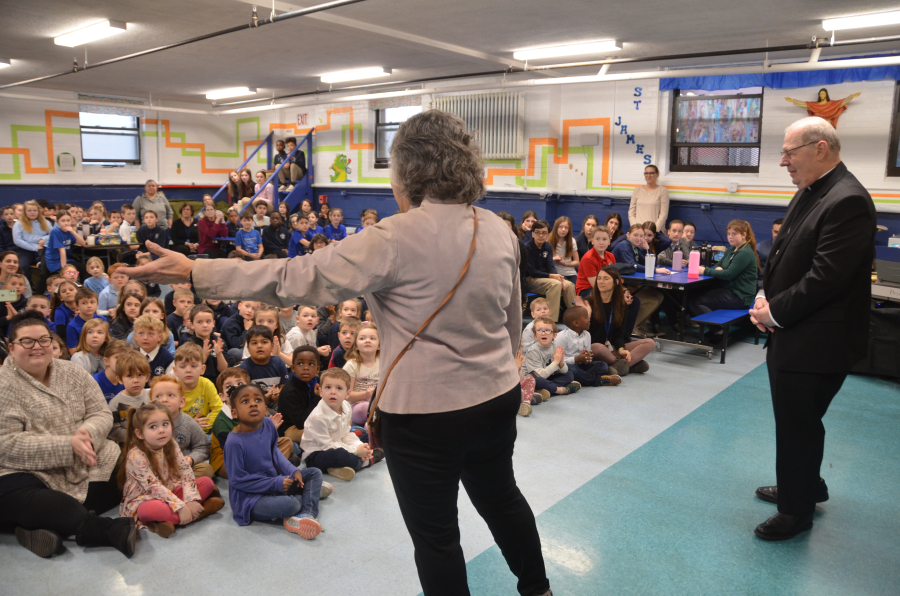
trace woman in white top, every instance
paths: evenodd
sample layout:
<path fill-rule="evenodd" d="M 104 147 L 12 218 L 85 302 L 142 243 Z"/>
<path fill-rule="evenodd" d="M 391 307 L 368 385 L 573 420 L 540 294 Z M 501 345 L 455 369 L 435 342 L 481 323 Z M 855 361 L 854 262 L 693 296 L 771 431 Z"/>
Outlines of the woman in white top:
<path fill-rule="evenodd" d="M 577 267 L 580 261 L 576 242 L 573 237 L 571 220 L 565 216 L 560 216 L 555 222 L 549 238 L 549 243 L 554 252 L 553 259 L 557 272 L 574 285 L 577 278 Z"/>
<path fill-rule="evenodd" d="M 657 184 L 659 169 L 653 164 L 646 166 L 644 170 L 645 184 L 636 188 L 632 194 L 628 214 L 630 225 L 642 224 L 646 221 L 653 221 L 656 225 L 658 230 L 665 230 L 669 207 L 669 196 L 666 188 Z"/>
<path fill-rule="evenodd" d="M 337 245 L 302 258 L 247 261 L 232 259 L 191 259 L 151 244 L 150 249 L 162 258 L 128 272 L 131 277 L 169 283 L 191 277 L 200 296 L 259 300 L 271 304 L 333 304 L 363 294 L 379 325 L 381 355 L 388 368 L 428 315 L 434 312 L 457 282 L 469 252 L 477 214 L 477 247 L 456 292 L 394 369 L 378 407 L 381 413 L 381 438 L 400 509 L 414 545 L 419 576 L 425 596 L 469 594 L 457 514 L 460 481 L 518 579 L 520 594 L 548 595 L 550 590 L 533 513 L 516 485 L 512 460 L 521 390 L 515 359 L 522 328 L 519 280 L 519 242 L 502 218 L 471 204 L 484 194 L 484 163 L 476 143 L 461 119 L 438 110 L 427 110 L 402 123 L 391 146 L 392 184 L 400 213 L 384 219 L 361 234 L 353 234 Z"/>

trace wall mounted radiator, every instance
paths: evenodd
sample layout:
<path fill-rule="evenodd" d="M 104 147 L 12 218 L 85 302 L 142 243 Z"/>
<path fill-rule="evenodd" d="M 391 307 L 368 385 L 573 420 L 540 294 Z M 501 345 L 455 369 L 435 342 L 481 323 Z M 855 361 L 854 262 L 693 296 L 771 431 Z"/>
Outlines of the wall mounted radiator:
<path fill-rule="evenodd" d="M 485 159 L 500 159 L 521 158 L 525 156 L 525 101 L 522 93 L 510 92 L 439 96 L 434 98 L 431 103 L 432 108 L 451 113 L 463 119 L 478 141 Z"/>

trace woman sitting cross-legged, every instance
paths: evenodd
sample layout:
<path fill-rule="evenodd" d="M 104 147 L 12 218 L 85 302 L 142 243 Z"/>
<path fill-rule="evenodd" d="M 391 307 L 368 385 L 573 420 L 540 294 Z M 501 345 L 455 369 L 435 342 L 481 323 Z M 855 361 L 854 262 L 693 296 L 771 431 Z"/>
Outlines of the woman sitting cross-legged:
<path fill-rule="evenodd" d="M 649 366 L 644 359 L 655 347 L 655 342 L 651 339 L 640 339 L 626 343 L 626 322 L 628 310 L 621 278 L 615 267 L 607 266 L 600 270 L 596 279 L 596 289 L 590 296 L 591 307 L 590 325 L 589 330 L 592 342 L 591 348 L 594 359 L 603 361 L 622 378 L 630 372 L 642 373 L 648 370 Z"/>
<path fill-rule="evenodd" d="M 0 471 L 0 527 L 14 527 L 18 542 L 39 556 L 49 557 L 61 551 L 63 539 L 74 535 L 79 546 L 113 546 L 130 558 L 134 553 L 137 530 L 133 519 L 101 517 L 93 513 L 109 511 L 120 503 L 121 493 L 117 486 L 115 469 L 120 450 L 115 443 L 106 439 L 113 425 L 112 415 L 97 382 L 77 364 L 53 358 L 53 338 L 43 315 L 36 311 L 24 311 L 11 319 L 9 336 L 10 354 L 0 370 Z"/>

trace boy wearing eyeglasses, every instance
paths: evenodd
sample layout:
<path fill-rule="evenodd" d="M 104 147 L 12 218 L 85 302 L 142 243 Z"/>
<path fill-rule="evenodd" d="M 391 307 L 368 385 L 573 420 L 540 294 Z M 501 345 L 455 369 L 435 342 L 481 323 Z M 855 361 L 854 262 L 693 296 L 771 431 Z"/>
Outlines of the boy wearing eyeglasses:
<path fill-rule="evenodd" d="M 565 362 L 565 349 L 561 346 L 555 346 L 554 342 L 557 332 L 556 324 L 549 317 L 540 317 L 534 320 L 533 333 L 536 341 L 524 353 L 525 358 L 522 368 L 523 373 L 532 375 L 535 379 L 536 393 L 540 393 L 544 400 L 548 399 L 554 395 L 564 395 L 577 392 L 582 385 L 574 380 L 574 376 Z"/>

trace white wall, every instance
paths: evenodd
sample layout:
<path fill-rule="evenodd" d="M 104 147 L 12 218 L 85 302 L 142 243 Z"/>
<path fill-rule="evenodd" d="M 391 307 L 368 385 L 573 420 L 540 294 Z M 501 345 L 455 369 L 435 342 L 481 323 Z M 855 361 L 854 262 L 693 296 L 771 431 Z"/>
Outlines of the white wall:
<path fill-rule="evenodd" d="M 783 99 L 788 96 L 800 99 L 815 98 L 817 88 L 765 90 L 760 171 L 756 174 L 718 174 L 670 172 L 667 166 L 672 93 L 658 91 L 658 80 L 542 86 L 525 89 L 526 113 L 526 154 L 519 160 L 488 162 L 486 170 L 492 191 L 628 196 L 635 185 L 642 184 L 642 171 L 646 156 L 662 169 L 661 183 L 670 188 L 673 199 L 782 205 L 794 194 L 788 175 L 778 165 L 784 127 L 806 114 Z M 310 126 L 315 126 L 315 184 L 322 187 L 388 187 L 389 171 L 374 168 L 374 113 L 365 102 L 323 104 L 223 116 L 147 111 L 144 123 L 144 165 L 135 168 L 111 169 L 81 166 L 79 144 L 76 119 L 53 116 L 53 159 L 64 150 L 76 156 L 75 171 L 48 173 L 47 140 L 44 127 L 48 111 L 77 112 L 76 104 L 0 98 L 0 184 L 140 184 L 153 177 L 165 185 L 219 185 L 225 181 L 226 171 L 238 166 L 244 157 L 244 141 L 261 139 L 274 127 L 277 136 L 300 135 Z M 875 197 L 879 210 L 900 212 L 900 178 L 885 177 L 895 82 L 886 80 L 827 86 L 832 99 L 861 92 L 838 121 L 845 163 Z M 25 172 L 23 155 L 18 155 L 19 175 L 15 175 L 11 152 L 28 149 L 33 173 Z M 447 82 L 437 87 L 444 93 L 453 93 L 454 87 L 473 84 L 471 80 Z M 71 98 L 72 94 L 28 89 L 27 94 Z M 481 80 L 485 91 L 501 89 L 501 81 Z M 163 130 L 162 121 L 169 121 L 170 139 L 158 146 Z M 546 172 L 542 164 L 543 150 L 555 144 L 558 152 L 548 154 Z M 597 146 L 581 147 L 582 138 L 596 136 Z M 205 167 L 200 162 L 198 143 L 207 152 Z M 726 191 L 729 181 L 740 185 L 737 194 Z M 566 124 L 569 132 L 569 155 L 564 154 Z M 297 125 L 300 114 L 307 114 L 308 125 Z M 609 150 L 604 150 L 604 134 L 609 134 Z M 424 95 L 422 104 L 427 108 L 432 96 Z M 530 162 L 527 150 L 533 143 L 534 157 Z M 181 148 L 181 133 L 190 148 Z M 344 180 L 342 163 L 350 170 Z M 262 164 L 250 163 L 255 172 Z M 183 106 L 204 109 L 209 106 Z"/>

